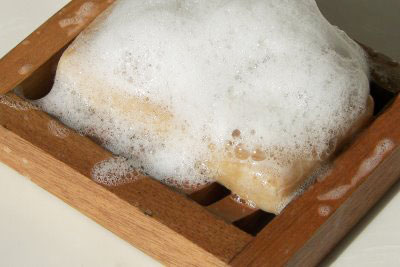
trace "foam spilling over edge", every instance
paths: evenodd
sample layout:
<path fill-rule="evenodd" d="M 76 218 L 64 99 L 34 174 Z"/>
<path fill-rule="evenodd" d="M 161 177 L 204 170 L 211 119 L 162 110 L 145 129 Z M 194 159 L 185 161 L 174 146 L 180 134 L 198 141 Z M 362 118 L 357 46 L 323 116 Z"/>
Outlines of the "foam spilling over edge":
<path fill-rule="evenodd" d="M 299 158 L 309 161 L 321 161 L 333 153 L 338 138 L 347 134 L 355 122 L 365 113 L 369 93 L 368 68 L 362 49 L 339 29 L 329 24 L 321 14 L 314 0 L 290 1 L 273 0 L 237 1 L 119 0 L 79 36 L 63 55 L 58 68 L 54 86 L 49 95 L 36 102 L 46 111 L 56 116 L 69 126 L 101 140 L 104 146 L 116 154 L 129 158 L 134 168 L 138 168 L 163 182 L 195 187 L 208 182 L 218 175 L 218 169 L 209 168 L 209 162 L 216 159 L 212 154 L 218 154 L 218 159 L 233 157 L 243 163 L 267 168 L 270 172 L 261 174 L 260 179 L 269 180 L 270 176 L 286 178 Z M 101 182 L 110 179 L 110 184 L 118 183 L 112 177 L 99 175 Z"/>

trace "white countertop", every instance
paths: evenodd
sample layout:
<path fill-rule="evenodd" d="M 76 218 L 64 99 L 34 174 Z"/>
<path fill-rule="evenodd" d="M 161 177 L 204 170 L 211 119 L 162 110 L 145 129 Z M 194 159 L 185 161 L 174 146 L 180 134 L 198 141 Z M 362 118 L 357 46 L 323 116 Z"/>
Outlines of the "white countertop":
<path fill-rule="evenodd" d="M 0 163 L 0 266 L 124 266 L 159 266 L 160 264 L 77 211 L 8 167 Z M 348 236 L 322 264 L 326 266 L 400 266 L 400 183 L 398 182 L 384 198 Z M 69 1 L 67 0 L 0 0 L 0 58 L 43 22 Z M 400 56 L 400 35 L 391 36 L 392 39 L 399 37 L 394 45 L 388 46 L 382 33 L 376 34 L 384 25 L 380 16 L 374 20 L 380 21 L 379 27 L 368 29 L 363 21 L 364 32 L 350 23 L 350 32 L 362 41 L 383 49 L 393 57 Z M 377 3 L 382 11 L 384 5 L 391 10 L 397 8 L 397 14 L 400 14 L 400 5 L 398 1 L 369 1 L 347 0 L 347 4 L 360 2 Z M 383 28 L 390 33 L 400 29 L 400 19 L 389 17 L 392 29 Z M 329 1 L 319 0 L 325 9 L 329 8 Z M 345 12 L 340 15 L 344 21 L 351 22 L 351 18 L 344 17 Z M 361 21 L 359 15 L 354 22 Z M 335 18 L 330 12 L 328 18 Z M 373 21 L 373 13 L 368 21 Z M 347 15 L 351 11 L 347 7 Z M 383 45 L 379 47 L 379 39 Z"/>

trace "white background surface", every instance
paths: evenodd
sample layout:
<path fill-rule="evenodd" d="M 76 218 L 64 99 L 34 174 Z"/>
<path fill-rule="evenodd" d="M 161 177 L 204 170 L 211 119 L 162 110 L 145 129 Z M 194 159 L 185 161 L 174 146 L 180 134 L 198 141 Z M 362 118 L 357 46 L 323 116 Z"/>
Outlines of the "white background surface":
<path fill-rule="evenodd" d="M 89 219 L 6 166 L 0 163 L 0 266 L 150 266 L 160 266 L 157 262 Z M 400 183 L 397 183 L 384 198 L 334 251 L 324 262 L 324 266 L 400 266 Z M 352 0 L 342 1 L 320 1 L 329 19 L 340 25 L 342 20 L 343 28 L 362 41 L 384 51 L 394 57 L 400 56 L 400 19 L 387 16 L 385 25 L 385 14 L 400 14 L 400 1 L 365 1 Z M 69 1 L 65 0 L 0 0 L 0 57 L 16 45 L 48 18 Z M 359 11 L 358 17 L 352 17 L 351 9 L 345 5 L 360 7 L 357 2 L 364 3 L 362 7 L 371 9 L 368 20 L 362 21 L 363 13 Z M 344 5 L 340 17 L 341 21 L 335 21 L 335 13 L 329 11 L 332 6 L 329 2 Z M 380 12 L 365 3 L 378 3 Z M 391 39 L 391 44 L 387 44 L 387 38 Z M 369 28 L 368 22 L 376 27 Z M 335 5 L 335 12 L 341 10 Z"/>

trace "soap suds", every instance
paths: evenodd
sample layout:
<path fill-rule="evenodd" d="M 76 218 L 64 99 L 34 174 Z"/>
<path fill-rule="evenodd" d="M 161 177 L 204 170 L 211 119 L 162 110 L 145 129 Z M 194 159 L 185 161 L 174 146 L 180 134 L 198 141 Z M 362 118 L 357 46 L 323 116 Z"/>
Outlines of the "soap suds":
<path fill-rule="evenodd" d="M 330 206 L 326 205 L 320 205 L 318 208 L 318 214 L 323 217 L 326 217 L 330 215 L 332 211 L 332 208 Z"/>
<path fill-rule="evenodd" d="M 52 120 L 48 122 L 48 130 L 55 136 L 63 139 L 69 136 L 70 130 L 58 122 L 53 120 Z"/>
<path fill-rule="evenodd" d="M 113 153 L 133 160 L 135 167 L 164 182 L 174 180 L 177 185 L 195 185 L 205 183 L 218 176 L 220 170 L 208 167 L 215 161 L 232 159 L 269 171 L 258 172 L 266 185 L 274 176 L 289 180 L 298 173 L 308 173 L 299 162 L 319 162 L 333 153 L 337 139 L 349 133 L 357 120 L 365 114 L 369 92 L 368 69 L 364 53 L 360 47 L 341 31 L 327 22 L 320 13 L 314 0 L 294 1 L 269 0 L 207 1 L 188 0 L 184 1 L 167 0 L 163 1 L 120 0 L 107 12 L 102 15 L 74 41 L 60 60 L 53 89 L 46 97 L 38 102 L 44 110 L 59 118 L 65 124 L 83 133 L 97 137 Z M 87 2 L 73 18 L 60 21 L 61 28 L 78 26 L 94 7 Z M 252 186 L 251 182 L 241 181 L 243 188 Z"/>
<path fill-rule="evenodd" d="M 70 18 L 63 19 L 59 21 L 59 24 L 61 28 L 69 27 L 70 26 L 74 26 L 74 27 L 68 30 L 68 35 L 72 35 L 73 34 L 81 28 L 88 19 L 92 16 L 95 9 L 96 8 L 95 3 L 91 2 L 85 2 L 79 9 L 75 14 L 75 16 Z"/>
<path fill-rule="evenodd" d="M 18 71 L 19 74 L 21 75 L 25 75 L 29 73 L 33 68 L 33 65 L 31 64 L 26 64 L 22 66 Z"/>
<path fill-rule="evenodd" d="M 389 139 L 382 139 L 376 146 L 372 155 L 363 161 L 359 167 L 357 173 L 353 177 L 350 184 L 344 185 L 337 187 L 326 193 L 317 197 L 320 201 L 332 200 L 336 200 L 341 198 L 354 186 L 364 177 L 373 171 L 379 164 L 387 153 L 393 149 L 395 145 L 393 141 Z"/>
<path fill-rule="evenodd" d="M 93 167 L 91 175 L 93 180 L 98 183 L 103 184 L 109 186 L 116 186 L 121 185 L 135 181 L 139 177 L 139 173 L 135 169 L 131 162 L 125 158 L 121 157 L 113 157 L 106 160 L 102 161 L 98 163 Z"/>

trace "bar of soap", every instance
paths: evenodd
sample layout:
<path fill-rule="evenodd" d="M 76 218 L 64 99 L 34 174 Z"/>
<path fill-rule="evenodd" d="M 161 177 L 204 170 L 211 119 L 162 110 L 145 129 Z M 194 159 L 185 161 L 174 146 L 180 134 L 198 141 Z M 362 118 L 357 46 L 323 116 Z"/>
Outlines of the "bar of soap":
<path fill-rule="evenodd" d="M 54 85 L 50 93 L 38 102 L 45 111 L 57 117 L 66 124 L 101 141 L 104 146 L 116 154 L 129 158 L 134 166 L 165 183 L 180 187 L 195 187 L 215 179 L 243 198 L 254 202 L 257 207 L 273 213 L 279 213 L 312 172 L 333 153 L 341 142 L 359 128 L 370 115 L 372 104 L 369 100 L 368 66 L 362 49 L 343 32 L 327 22 L 320 12 L 314 0 L 285 1 L 276 0 L 119 0 L 82 32 L 64 53 L 59 63 Z"/>

